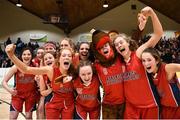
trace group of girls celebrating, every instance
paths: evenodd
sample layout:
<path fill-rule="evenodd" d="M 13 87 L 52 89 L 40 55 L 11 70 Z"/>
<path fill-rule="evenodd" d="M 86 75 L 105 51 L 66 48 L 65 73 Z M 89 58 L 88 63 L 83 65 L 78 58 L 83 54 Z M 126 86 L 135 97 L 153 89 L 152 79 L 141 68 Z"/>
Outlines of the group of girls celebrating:
<path fill-rule="evenodd" d="M 135 43 L 131 38 L 124 34 L 119 34 L 111 41 L 108 34 L 99 30 L 93 31 L 91 45 L 88 43 L 80 43 L 79 54 L 74 54 L 73 48 L 69 39 L 64 39 L 60 44 L 60 50 L 56 56 L 54 56 L 56 48 L 53 44 L 49 43 L 45 46 L 52 51 L 46 51 L 41 60 L 41 65 L 38 67 L 34 67 L 32 63 L 32 54 L 30 49 L 24 49 L 21 56 L 22 61 L 15 56 L 14 52 L 16 45 L 11 44 L 6 47 L 6 51 L 8 56 L 15 65 L 10 69 L 3 81 L 4 88 L 11 93 L 12 97 L 10 113 L 10 119 L 17 119 L 19 112 L 22 112 L 23 103 L 25 102 L 26 119 L 32 119 L 32 112 L 36 104 L 38 97 L 37 87 L 35 79 L 39 85 L 39 90 L 42 96 L 41 106 L 45 106 L 44 111 L 42 115 L 38 115 L 40 119 L 46 118 L 47 119 L 87 119 L 87 115 L 91 119 L 100 119 L 100 111 L 102 108 L 102 119 L 153 119 L 164 118 L 169 119 L 176 118 L 176 119 L 180 118 L 180 93 L 178 83 L 175 78 L 175 73 L 180 70 L 180 64 L 162 64 L 157 51 L 153 48 L 158 42 L 162 36 L 163 30 L 159 20 L 153 9 L 149 7 L 144 7 L 138 15 L 139 29 L 143 30 L 148 19 L 151 18 L 153 26 L 153 33 L 150 39 L 139 47 Z M 15 73 L 16 78 L 15 85 L 13 89 L 6 84 Z M 103 96 L 102 101 L 100 98 L 100 84 L 103 89 Z M 88 50 L 91 49 L 94 55 L 95 56 L 91 57 L 91 52 Z"/>

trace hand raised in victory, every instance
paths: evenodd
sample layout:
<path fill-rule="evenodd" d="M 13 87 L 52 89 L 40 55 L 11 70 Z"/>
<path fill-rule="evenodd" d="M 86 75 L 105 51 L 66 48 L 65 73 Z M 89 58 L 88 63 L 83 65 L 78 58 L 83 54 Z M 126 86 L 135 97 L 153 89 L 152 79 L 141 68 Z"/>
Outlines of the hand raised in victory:
<path fill-rule="evenodd" d="M 6 46 L 5 50 L 8 56 L 11 57 L 14 55 L 14 50 L 15 52 L 16 45 L 12 44 L 10 44 Z"/>

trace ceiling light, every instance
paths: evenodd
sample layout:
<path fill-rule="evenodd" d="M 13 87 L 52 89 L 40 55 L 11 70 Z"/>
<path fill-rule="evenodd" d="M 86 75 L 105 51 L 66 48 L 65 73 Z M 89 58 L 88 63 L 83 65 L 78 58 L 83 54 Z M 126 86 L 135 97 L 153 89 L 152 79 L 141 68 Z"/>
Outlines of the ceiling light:
<path fill-rule="evenodd" d="M 109 7 L 108 6 L 108 4 L 107 0 L 105 0 L 103 6 L 105 8 Z"/>
<path fill-rule="evenodd" d="M 20 0 L 18 0 L 17 4 L 15 5 L 18 7 L 22 7 L 22 3 L 21 5 Z"/>

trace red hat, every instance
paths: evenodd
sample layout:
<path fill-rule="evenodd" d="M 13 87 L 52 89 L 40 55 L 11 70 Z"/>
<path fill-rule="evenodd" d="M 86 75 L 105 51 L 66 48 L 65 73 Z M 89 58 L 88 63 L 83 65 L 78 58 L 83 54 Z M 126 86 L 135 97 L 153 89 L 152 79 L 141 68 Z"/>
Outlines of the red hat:
<path fill-rule="evenodd" d="M 102 47 L 102 46 L 108 42 L 110 42 L 110 39 L 107 33 L 104 32 L 99 30 L 94 30 L 92 36 L 92 42 L 94 45 L 96 49 L 98 49 Z"/>

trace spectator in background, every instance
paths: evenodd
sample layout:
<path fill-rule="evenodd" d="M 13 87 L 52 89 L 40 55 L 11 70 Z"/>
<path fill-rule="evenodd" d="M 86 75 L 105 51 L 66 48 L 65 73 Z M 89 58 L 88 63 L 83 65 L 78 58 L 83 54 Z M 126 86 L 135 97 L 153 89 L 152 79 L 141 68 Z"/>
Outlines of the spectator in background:
<path fill-rule="evenodd" d="M 0 55 L 3 55 L 4 53 L 0 45 Z"/>
<path fill-rule="evenodd" d="M 25 46 L 20 37 L 19 36 L 16 42 L 16 48 L 15 52 L 18 56 L 18 58 L 20 54 L 24 46 Z"/>
<path fill-rule="evenodd" d="M 29 47 L 34 50 L 36 50 L 39 46 L 39 45 L 37 41 L 35 42 L 30 42 L 32 41 L 28 42 L 28 47 Z"/>
<path fill-rule="evenodd" d="M 32 44 L 30 40 L 27 45 L 28 45 L 28 47 L 32 48 Z"/>
<path fill-rule="evenodd" d="M 179 63 L 180 63 L 180 52 L 179 50 L 177 54 L 176 61 L 174 62 Z"/>
<path fill-rule="evenodd" d="M 2 66 L 2 62 L 4 58 L 4 52 L 1 47 L 0 45 L 0 66 Z"/>
<path fill-rule="evenodd" d="M 117 30 L 112 30 L 108 32 L 108 34 L 110 38 L 111 41 L 113 42 L 117 37 L 119 33 Z"/>
<path fill-rule="evenodd" d="M 7 40 L 4 44 L 5 48 L 7 45 L 12 43 L 10 38 L 9 36 Z"/>
<path fill-rule="evenodd" d="M 173 59 L 172 54 L 173 53 L 171 53 L 169 48 L 165 49 L 165 53 L 164 51 L 161 57 L 162 59 L 165 63 L 171 63 Z"/>
<path fill-rule="evenodd" d="M 11 62 L 9 58 L 4 58 L 6 59 L 2 60 L 2 64 L 1 67 L 4 68 L 11 67 L 12 66 Z"/>
<path fill-rule="evenodd" d="M 8 64 L 6 60 L 3 60 L 2 63 L 1 68 L 7 68 Z"/>
<path fill-rule="evenodd" d="M 34 45 L 35 49 L 39 48 L 40 47 L 37 41 L 36 41 Z"/>

